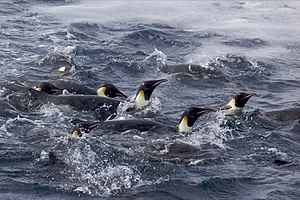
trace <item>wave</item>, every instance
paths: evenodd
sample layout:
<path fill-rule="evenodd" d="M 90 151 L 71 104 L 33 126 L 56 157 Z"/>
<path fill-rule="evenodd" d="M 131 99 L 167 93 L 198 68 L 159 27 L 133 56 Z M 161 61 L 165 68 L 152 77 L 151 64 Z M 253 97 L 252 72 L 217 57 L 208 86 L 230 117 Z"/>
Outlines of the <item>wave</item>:
<path fill-rule="evenodd" d="M 224 44 L 230 46 L 232 46 L 237 47 L 235 46 L 241 47 L 256 48 L 264 46 L 268 45 L 267 44 L 267 42 L 261 39 L 257 38 L 237 38 L 239 39 L 235 39 L 222 42 Z"/>
<path fill-rule="evenodd" d="M 276 121 L 280 122 L 284 122 L 286 123 L 288 122 L 300 120 L 300 108 L 288 108 L 290 109 L 286 109 L 271 111 L 265 112 L 265 115 L 269 118 Z"/>

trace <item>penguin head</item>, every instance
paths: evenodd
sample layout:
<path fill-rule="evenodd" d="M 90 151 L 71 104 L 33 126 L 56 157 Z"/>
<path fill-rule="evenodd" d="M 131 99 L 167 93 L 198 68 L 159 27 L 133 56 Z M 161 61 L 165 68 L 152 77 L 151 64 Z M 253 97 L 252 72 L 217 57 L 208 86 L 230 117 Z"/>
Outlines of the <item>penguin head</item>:
<path fill-rule="evenodd" d="M 70 137 L 75 138 L 80 137 L 84 134 L 82 133 L 88 133 L 90 132 L 99 125 L 99 122 L 90 122 L 86 121 L 88 122 L 80 122 L 76 124 L 73 128 L 71 134 L 73 135 Z"/>
<path fill-rule="evenodd" d="M 230 109 L 235 111 L 236 110 L 242 110 L 245 105 L 252 96 L 256 95 L 255 93 L 251 93 L 241 92 L 239 93 L 233 97 L 233 98 L 227 105 Z"/>
<path fill-rule="evenodd" d="M 41 82 L 38 86 L 34 87 L 35 90 L 41 92 L 47 93 L 48 94 L 55 95 L 62 94 L 62 92 L 63 90 L 59 88 L 58 88 L 52 84 L 48 82 Z"/>
<path fill-rule="evenodd" d="M 97 94 L 100 96 L 108 97 L 113 98 L 119 96 L 119 97 L 123 97 L 127 98 L 127 96 L 120 91 L 117 87 L 112 84 L 107 83 L 107 84 L 102 85 L 97 91 Z"/>
<path fill-rule="evenodd" d="M 137 108 L 140 108 L 144 106 L 148 105 L 150 98 L 155 88 L 160 84 L 167 81 L 167 79 L 160 79 L 158 80 L 151 80 L 143 82 L 138 89 L 135 99 L 135 101 Z"/>
<path fill-rule="evenodd" d="M 187 109 L 186 109 L 182 115 L 181 118 L 178 128 L 180 133 L 184 133 L 190 131 L 190 130 L 194 124 L 197 119 L 205 113 L 212 111 L 214 110 L 207 108 L 203 108 L 191 107 Z"/>

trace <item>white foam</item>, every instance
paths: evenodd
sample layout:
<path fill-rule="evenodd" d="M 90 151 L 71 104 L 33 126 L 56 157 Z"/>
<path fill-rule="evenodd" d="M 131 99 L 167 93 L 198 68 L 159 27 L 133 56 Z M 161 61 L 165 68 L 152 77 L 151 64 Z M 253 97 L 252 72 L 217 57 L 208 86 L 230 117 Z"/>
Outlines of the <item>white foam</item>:
<path fill-rule="evenodd" d="M 46 162 L 44 161 L 48 162 L 50 159 L 49 154 L 50 153 L 44 150 L 42 150 L 40 154 L 40 159 L 39 157 L 38 161 Z"/>
<path fill-rule="evenodd" d="M 103 197 L 117 194 L 127 189 L 139 187 L 145 185 L 152 185 L 164 180 L 161 178 L 155 179 L 154 181 L 142 180 L 141 174 L 137 168 L 133 163 L 129 165 L 122 163 L 115 164 L 112 157 L 117 156 L 108 149 L 106 150 L 106 143 L 100 142 L 103 152 L 99 153 L 94 151 L 89 140 L 90 138 L 81 137 L 80 140 L 75 140 L 76 144 L 73 144 L 68 150 L 65 162 L 71 166 L 75 170 L 69 177 L 72 182 L 73 182 L 78 186 L 72 188 L 75 192 L 88 194 L 93 196 L 94 195 L 101 196 Z M 118 150 L 125 151 L 128 155 L 128 148 Z M 70 189 L 67 185 L 63 188 Z M 91 140 L 95 141 L 95 138 Z"/>
<path fill-rule="evenodd" d="M 131 108 L 134 108 L 134 98 L 133 96 L 129 98 L 128 101 L 122 102 L 119 105 L 117 109 L 117 115 L 115 119 L 123 119 L 124 117 L 128 118 L 132 118 L 136 115 L 146 115 L 150 113 L 156 113 L 162 109 L 162 105 L 158 97 L 153 97 L 150 99 L 150 103 L 146 106 L 140 109 L 134 111 L 134 114 L 128 113 L 127 110 Z"/>
<path fill-rule="evenodd" d="M 0 97 L 4 96 L 4 95 L 8 90 L 4 87 L 3 86 L 0 90 Z"/>
<path fill-rule="evenodd" d="M 74 40 L 75 38 L 75 36 L 71 33 L 68 31 L 67 32 L 66 38 L 70 41 L 70 40 Z M 74 47 L 73 51 L 75 49 Z"/>
<path fill-rule="evenodd" d="M 153 57 L 157 57 L 156 58 L 157 63 L 164 65 L 166 64 L 166 56 L 163 52 L 158 50 L 158 49 L 155 48 L 153 52 L 148 55 L 150 56 L 145 57 L 144 61 L 146 61 Z"/>
<path fill-rule="evenodd" d="M 13 136 L 13 134 L 9 133 L 7 129 L 7 125 L 5 124 L 1 126 L 0 129 L 0 134 L 1 132 L 0 137 L 1 138 L 6 136 L 9 137 Z"/>
<path fill-rule="evenodd" d="M 218 33 L 221 37 L 214 37 L 201 40 L 202 45 L 191 54 L 186 57 L 187 62 L 191 61 L 195 63 L 205 65 L 209 60 L 225 53 L 242 54 L 248 57 L 261 58 L 275 58 L 279 55 L 285 54 L 289 57 L 289 50 L 281 44 L 288 42 L 292 44 L 298 42 L 300 26 L 300 4 L 291 1 L 287 2 L 281 1 L 243 2 L 243 3 L 231 1 L 227 2 L 201 1 L 188 1 L 184 2 L 178 1 L 123 1 L 106 1 L 104 5 L 102 1 L 81 1 L 77 4 L 50 7 L 45 5 L 32 8 L 37 12 L 52 15 L 67 24 L 79 22 L 93 22 L 98 23 L 121 22 L 159 23 L 166 24 L 177 27 L 181 27 L 187 31 L 198 33 L 205 32 Z M 222 42 L 238 38 L 258 38 L 267 42 L 267 44 L 253 48 L 244 48 L 224 45 Z M 165 63 L 165 55 L 156 48 L 150 56 L 156 55 L 160 62 Z"/>
<path fill-rule="evenodd" d="M 61 108 L 64 107 L 66 108 L 68 106 L 59 106 L 52 104 L 44 104 L 46 105 L 42 105 L 40 109 L 39 108 L 39 112 L 43 115 L 43 117 L 47 118 L 54 117 L 57 119 L 63 118 L 62 117 L 64 114 Z"/>
<path fill-rule="evenodd" d="M 7 130 L 7 127 L 11 126 L 15 126 L 16 121 L 25 122 L 33 124 L 37 126 L 38 127 L 42 127 L 41 122 L 41 120 L 32 120 L 28 118 L 21 117 L 18 115 L 17 117 L 8 119 L 5 124 L 3 124 L 0 128 L 0 132 L 2 132 L 6 134 L 6 136 L 10 137 L 14 135 Z"/>
<path fill-rule="evenodd" d="M 273 153 L 277 155 L 282 157 L 283 158 L 287 158 L 287 154 L 282 152 L 277 149 L 279 148 L 271 147 L 273 148 L 268 148 L 267 151 L 271 153 Z"/>
<path fill-rule="evenodd" d="M 200 147 L 206 144 L 215 145 L 222 149 L 230 149 L 231 147 L 227 145 L 228 140 L 233 140 L 240 137 L 244 137 L 241 135 L 237 135 L 233 136 L 232 133 L 233 130 L 227 126 L 222 126 L 227 120 L 225 114 L 220 112 L 219 114 L 217 111 L 213 117 L 213 119 L 209 119 L 209 122 L 202 124 L 201 123 L 194 128 L 193 129 L 190 135 L 178 140 L 182 140 L 194 146 L 198 146 Z"/>
<path fill-rule="evenodd" d="M 74 51 L 76 47 L 74 46 L 68 46 L 64 48 L 63 53 L 68 54 L 70 54 Z"/>
<path fill-rule="evenodd" d="M 107 160 L 103 160 L 99 163 L 94 159 L 98 156 L 87 145 L 84 149 L 78 149 L 71 155 L 70 160 L 75 168 L 77 172 L 73 179 L 83 182 L 80 187 L 75 188 L 74 191 L 79 192 L 86 193 L 91 195 L 108 196 L 119 192 L 125 189 L 131 188 L 135 183 L 139 181 L 140 177 L 139 173 L 133 168 L 128 166 L 122 165 L 112 166 Z"/>
<path fill-rule="evenodd" d="M 144 108 L 139 111 L 138 114 L 143 115 L 145 115 L 149 113 L 156 113 L 162 109 L 162 105 L 158 97 L 152 97 L 150 101 L 149 105 L 148 105 Z"/>
<path fill-rule="evenodd" d="M 76 48 L 76 47 L 72 45 L 64 46 L 62 46 L 54 45 L 50 47 L 53 49 L 53 53 L 55 53 L 67 55 L 71 54 Z M 57 41 L 55 42 L 59 42 L 61 40 L 60 38 L 56 38 Z"/>
<path fill-rule="evenodd" d="M 63 89 L 62 94 L 61 95 L 63 96 L 74 95 L 68 91 L 69 90 Z"/>

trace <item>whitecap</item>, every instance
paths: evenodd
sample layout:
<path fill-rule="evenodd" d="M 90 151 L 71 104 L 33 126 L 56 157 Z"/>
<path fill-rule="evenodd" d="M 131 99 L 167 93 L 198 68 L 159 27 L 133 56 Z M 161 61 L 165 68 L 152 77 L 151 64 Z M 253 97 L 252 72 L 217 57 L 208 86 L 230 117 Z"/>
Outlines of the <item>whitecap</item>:
<path fill-rule="evenodd" d="M 161 51 L 155 48 L 154 47 L 154 51 L 152 53 L 151 52 L 149 56 L 145 57 L 144 61 L 146 61 L 150 59 L 151 58 L 156 57 L 156 59 L 157 63 L 162 65 L 166 65 L 166 55 Z"/>
<path fill-rule="evenodd" d="M 209 119 L 209 122 L 204 123 L 206 124 L 201 123 L 194 128 L 190 134 L 182 139 L 177 139 L 188 143 L 194 146 L 198 146 L 200 147 L 206 145 L 206 144 L 215 145 L 222 149 L 228 149 L 232 148 L 226 143 L 229 141 L 243 136 L 238 133 L 236 133 L 240 135 L 233 135 L 233 129 L 225 125 L 226 126 L 223 125 L 227 122 L 228 118 L 227 120 L 225 113 L 218 112 L 213 116 L 214 117 L 213 119 Z"/>

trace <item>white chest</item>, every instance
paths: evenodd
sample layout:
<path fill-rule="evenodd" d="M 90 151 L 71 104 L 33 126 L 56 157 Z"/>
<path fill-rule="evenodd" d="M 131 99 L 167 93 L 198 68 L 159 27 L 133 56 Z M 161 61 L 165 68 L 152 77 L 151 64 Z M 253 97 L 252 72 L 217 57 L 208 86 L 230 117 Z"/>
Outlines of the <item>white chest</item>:
<path fill-rule="evenodd" d="M 179 127 L 179 132 L 181 133 L 185 133 L 190 131 L 191 130 L 191 126 L 190 128 L 187 123 L 188 123 L 188 117 L 186 116 L 184 117 L 183 117 L 180 123 L 178 129 Z"/>
<path fill-rule="evenodd" d="M 149 104 L 149 102 L 150 101 L 146 100 L 145 99 L 144 91 L 142 89 L 137 95 L 135 99 L 135 103 L 137 108 L 141 108 Z"/>

